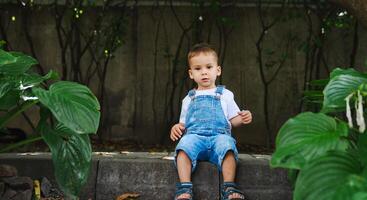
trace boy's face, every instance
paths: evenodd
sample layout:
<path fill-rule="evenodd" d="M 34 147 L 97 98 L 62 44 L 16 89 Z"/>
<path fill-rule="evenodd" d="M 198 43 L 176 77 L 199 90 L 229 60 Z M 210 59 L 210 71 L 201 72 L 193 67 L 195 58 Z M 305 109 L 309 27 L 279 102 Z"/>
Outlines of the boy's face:
<path fill-rule="evenodd" d="M 217 58 L 211 53 L 201 53 L 191 58 L 190 57 L 189 64 L 190 65 L 189 74 L 190 78 L 194 80 L 198 85 L 198 90 L 201 90 L 215 88 L 215 82 L 218 75 L 219 77 L 221 73 L 221 69 L 219 65 L 218 67 Z"/>

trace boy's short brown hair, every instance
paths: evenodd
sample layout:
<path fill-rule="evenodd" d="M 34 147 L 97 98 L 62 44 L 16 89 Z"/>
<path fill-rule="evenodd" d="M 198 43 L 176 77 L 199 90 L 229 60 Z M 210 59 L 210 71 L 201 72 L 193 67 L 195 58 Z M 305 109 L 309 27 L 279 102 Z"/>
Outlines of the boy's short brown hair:
<path fill-rule="evenodd" d="M 190 59 L 195 56 L 196 56 L 201 53 L 205 53 L 205 54 L 209 53 L 214 55 L 218 62 L 218 56 L 216 52 L 212 46 L 206 43 L 197 43 L 199 44 L 195 44 L 190 50 L 188 54 L 187 61 L 190 66 Z"/>

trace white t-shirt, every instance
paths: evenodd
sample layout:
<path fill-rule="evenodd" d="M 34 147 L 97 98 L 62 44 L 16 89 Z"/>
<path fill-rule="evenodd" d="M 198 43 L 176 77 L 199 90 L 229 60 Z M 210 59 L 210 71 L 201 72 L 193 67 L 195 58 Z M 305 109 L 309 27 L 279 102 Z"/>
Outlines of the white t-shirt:
<path fill-rule="evenodd" d="M 234 100 L 234 96 L 232 92 L 224 88 L 223 90 L 223 94 L 221 96 L 221 105 L 224 112 L 224 114 L 229 124 L 230 124 L 229 120 L 238 115 L 238 113 L 240 110 L 238 106 Z M 180 117 L 179 123 L 185 123 L 185 120 L 190 102 L 191 102 L 191 99 L 188 95 L 183 99 Z M 217 88 L 211 88 L 213 89 L 203 90 L 196 90 L 195 96 L 206 95 L 215 95 L 215 92 Z"/>

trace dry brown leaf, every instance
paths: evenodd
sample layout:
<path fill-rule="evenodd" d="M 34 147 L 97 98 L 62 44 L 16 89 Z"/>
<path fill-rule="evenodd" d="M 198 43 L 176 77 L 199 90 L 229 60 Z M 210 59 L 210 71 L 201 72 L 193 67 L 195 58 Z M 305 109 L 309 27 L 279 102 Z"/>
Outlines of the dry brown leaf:
<path fill-rule="evenodd" d="M 136 198 L 140 196 L 140 194 L 136 193 L 125 193 L 121 195 L 116 198 L 116 200 L 125 200 L 129 198 Z"/>

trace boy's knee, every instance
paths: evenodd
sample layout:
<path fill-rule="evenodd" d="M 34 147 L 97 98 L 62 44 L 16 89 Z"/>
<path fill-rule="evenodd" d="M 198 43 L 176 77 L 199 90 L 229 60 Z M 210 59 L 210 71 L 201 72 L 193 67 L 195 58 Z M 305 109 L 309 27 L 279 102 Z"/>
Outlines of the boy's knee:
<path fill-rule="evenodd" d="M 185 151 L 180 149 L 181 150 L 177 150 L 178 152 L 177 153 L 177 157 L 190 159 L 188 155 Z"/>
<path fill-rule="evenodd" d="M 232 162 L 234 161 L 235 163 L 237 160 L 235 153 L 233 150 L 228 150 L 225 154 L 222 161 L 223 162 L 229 161 Z"/>
<path fill-rule="evenodd" d="M 234 154 L 233 150 L 228 150 L 225 154 L 224 158 L 235 158 L 235 154 Z"/>

